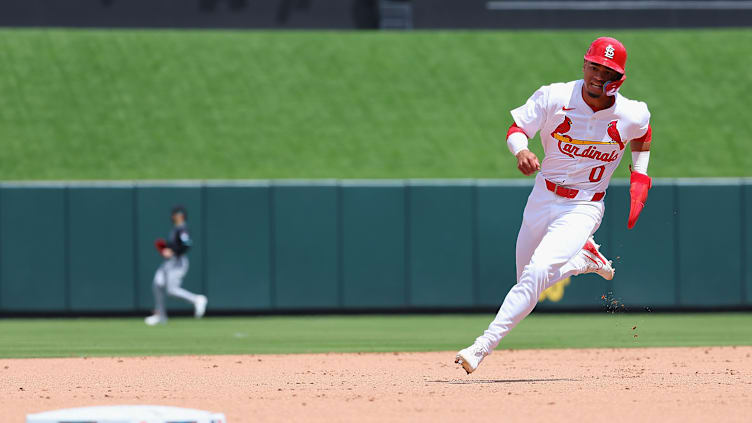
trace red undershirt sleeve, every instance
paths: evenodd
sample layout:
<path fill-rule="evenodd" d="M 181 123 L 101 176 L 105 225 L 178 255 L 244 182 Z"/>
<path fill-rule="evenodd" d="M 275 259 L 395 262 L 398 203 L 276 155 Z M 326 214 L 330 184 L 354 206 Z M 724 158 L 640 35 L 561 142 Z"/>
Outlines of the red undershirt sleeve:
<path fill-rule="evenodd" d="M 523 135 L 527 136 L 522 128 L 520 128 L 517 124 L 513 122 L 509 129 L 507 133 L 507 139 L 511 135 L 518 132 L 523 134 Z M 650 132 L 649 129 L 648 132 Z"/>
<path fill-rule="evenodd" d="M 648 125 L 648 128 L 645 134 L 642 136 L 633 140 L 634 141 L 646 143 L 650 142 L 652 139 L 652 129 L 650 125 Z"/>

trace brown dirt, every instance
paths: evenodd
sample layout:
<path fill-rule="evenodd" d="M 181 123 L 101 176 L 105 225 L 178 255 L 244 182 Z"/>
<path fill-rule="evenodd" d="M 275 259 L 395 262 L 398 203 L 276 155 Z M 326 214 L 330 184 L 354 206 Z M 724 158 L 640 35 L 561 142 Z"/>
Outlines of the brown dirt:
<path fill-rule="evenodd" d="M 290 421 L 330 422 L 349 421 L 496 421 L 640 421 L 685 422 L 716 421 L 733 422 L 750 421 L 752 410 L 752 347 L 697 348 L 498 351 L 486 359 L 479 370 L 468 376 L 453 362 L 454 352 L 412 353 L 169 357 L 0 360 L 0 412 L 3 422 L 23 422 L 26 413 L 89 405 L 148 404 L 183 406 L 225 412 L 230 423 Z"/>

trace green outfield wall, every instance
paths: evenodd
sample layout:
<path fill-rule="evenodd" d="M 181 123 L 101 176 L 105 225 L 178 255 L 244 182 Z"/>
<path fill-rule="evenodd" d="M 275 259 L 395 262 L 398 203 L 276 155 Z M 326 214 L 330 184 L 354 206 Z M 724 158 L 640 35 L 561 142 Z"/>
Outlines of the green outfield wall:
<path fill-rule="evenodd" d="M 148 311 L 152 306 L 151 279 L 161 260 L 153 246 L 154 239 L 166 236 L 170 228 L 169 209 L 177 203 L 187 207 L 194 246 L 189 255 L 191 267 L 183 287 L 209 295 L 211 310 L 247 312 L 289 311 L 490 309 L 497 307 L 515 280 L 515 242 L 531 181 L 483 180 L 427 180 L 333 181 L 272 181 L 185 183 L 0 183 L 0 313 L 84 313 Z M 626 181 L 614 181 L 606 196 L 606 215 L 595 237 L 617 268 L 616 279 L 607 282 L 594 275 L 577 276 L 554 287 L 539 304 L 540 309 L 602 309 L 607 303 L 630 309 L 735 308 L 752 307 L 752 181 L 748 179 L 692 180 L 656 180 L 640 221 L 634 230 L 627 230 L 628 188 Z M 184 303 L 172 302 L 173 309 L 189 309 Z"/>

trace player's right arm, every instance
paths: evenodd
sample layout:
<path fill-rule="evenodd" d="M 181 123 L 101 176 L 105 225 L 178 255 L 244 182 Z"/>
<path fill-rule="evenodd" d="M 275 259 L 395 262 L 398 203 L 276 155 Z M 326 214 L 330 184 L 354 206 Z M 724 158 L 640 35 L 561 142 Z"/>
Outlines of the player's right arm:
<path fill-rule="evenodd" d="M 528 140 L 535 136 L 545 122 L 547 114 L 549 90 L 550 86 L 544 86 L 539 89 L 527 100 L 525 104 L 511 111 L 514 121 L 507 134 L 507 144 L 510 150 L 515 156 L 518 162 L 518 169 L 525 175 L 531 175 L 540 169 L 540 162 L 535 154 L 528 149 Z"/>
<path fill-rule="evenodd" d="M 525 175 L 530 175 L 539 170 L 540 170 L 540 163 L 536 155 L 528 149 L 528 138 L 524 131 L 514 123 L 510 127 L 507 136 L 507 144 L 510 150 L 515 156 L 518 162 L 517 168 Z"/>

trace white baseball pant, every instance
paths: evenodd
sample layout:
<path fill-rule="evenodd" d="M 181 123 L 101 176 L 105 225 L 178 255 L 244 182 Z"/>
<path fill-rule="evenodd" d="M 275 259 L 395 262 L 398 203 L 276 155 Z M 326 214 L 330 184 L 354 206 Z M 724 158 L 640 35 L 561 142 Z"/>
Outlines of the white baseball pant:
<path fill-rule="evenodd" d="M 604 205 L 602 201 L 570 199 L 558 196 L 546 188 L 545 180 L 539 172 L 523 213 L 523 221 L 518 235 L 516 247 L 517 284 L 511 288 L 492 323 L 476 341 L 490 353 L 496 348 L 503 337 L 533 310 L 542 292 L 560 280 L 585 272 L 587 264 L 578 254 L 588 239 L 599 227 L 604 211 Z"/>

